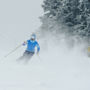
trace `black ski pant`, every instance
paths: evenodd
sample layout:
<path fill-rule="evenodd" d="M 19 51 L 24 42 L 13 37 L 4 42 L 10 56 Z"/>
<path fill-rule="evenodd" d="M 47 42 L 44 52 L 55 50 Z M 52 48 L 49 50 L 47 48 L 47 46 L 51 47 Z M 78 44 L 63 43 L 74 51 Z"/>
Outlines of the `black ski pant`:
<path fill-rule="evenodd" d="M 28 60 L 31 59 L 34 54 L 34 52 L 25 51 L 23 55 L 23 56 L 20 57 L 20 59 L 24 59 Z"/>

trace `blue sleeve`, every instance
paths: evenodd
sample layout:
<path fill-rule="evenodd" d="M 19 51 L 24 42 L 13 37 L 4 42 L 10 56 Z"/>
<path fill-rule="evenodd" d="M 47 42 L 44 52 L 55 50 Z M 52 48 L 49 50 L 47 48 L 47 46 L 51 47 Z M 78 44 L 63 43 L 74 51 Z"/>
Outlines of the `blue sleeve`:
<path fill-rule="evenodd" d="M 41 51 L 40 50 L 40 47 L 38 43 L 38 41 L 36 47 L 37 45 L 37 52 Z"/>

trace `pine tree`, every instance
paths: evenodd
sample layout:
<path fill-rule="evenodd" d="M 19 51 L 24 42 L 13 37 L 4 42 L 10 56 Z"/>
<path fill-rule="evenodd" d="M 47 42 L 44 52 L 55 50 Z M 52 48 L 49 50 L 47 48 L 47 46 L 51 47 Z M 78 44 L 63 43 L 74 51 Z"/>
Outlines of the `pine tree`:
<path fill-rule="evenodd" d="M 61 22 L 65 27 L 66 25 L 69 28 L 73 28 L 69 30 L 67 30 L 68 32 L 69 33 L 73 35 L 80 35 L 78 36 L 89 38 L 90 36 L 90 0 L 44 0 L 44 2 L 42 6 L 44 10 L 45 13 L 44 14 L 42 18 L 41 16 L 42 24 L 42 28 L 45 28 L 43 29 L 50 31 L 48 30 L 52 31 L 54 29 L 55 31 L 55 27 L 58 31 L 62 31 L 60 29 Z M 64 30 L 63 31 L 64 33 Z"/>

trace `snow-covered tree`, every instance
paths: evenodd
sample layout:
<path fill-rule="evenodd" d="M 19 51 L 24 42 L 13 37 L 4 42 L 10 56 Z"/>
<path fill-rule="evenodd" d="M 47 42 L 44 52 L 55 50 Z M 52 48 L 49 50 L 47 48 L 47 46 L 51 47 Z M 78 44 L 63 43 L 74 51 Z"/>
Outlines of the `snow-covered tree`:
<path fill-rule="evenodd" d="M 44 2 L 42 6 L 44 10 L 45 13 L 44 14 L 42 18 L 41 16 L 42 24 L 42 28 L 43 28 L 47 30 L 51 30 L 49 31 L 56 30 L 61 31 L 60 28 L 61 26 L 59 25 L 63 24 L 63 25 L 68 27 L 70 29 L 67 29 L 67 32 L 72 35 L 77 35 L 88 38 L 90 37 L 90 0 L 44 0 Z M 63 32 L 65 32 L 64 29 Z"/>

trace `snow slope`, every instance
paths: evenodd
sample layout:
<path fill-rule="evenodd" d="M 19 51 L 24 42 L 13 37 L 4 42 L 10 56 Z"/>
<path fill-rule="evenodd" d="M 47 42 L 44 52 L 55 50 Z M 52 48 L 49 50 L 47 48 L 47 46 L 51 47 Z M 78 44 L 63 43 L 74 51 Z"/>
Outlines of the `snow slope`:
<path fill-rule="evenodd" d="M 78 47 L 71 49 L 70 50 L 66 47 L 65 42 L 61 42 L 58 46 L 54 44 L 52 40 L 51 39 L 49 43 L 46 38 L 47 43 L 44 44 L 44 43 L 43 39 L 40 39 L 39 41 L 41 48 L 40 56 L 35 55 L 28 63 L 24 63 L 24 61 L 19 62 L 15 60 L 22 55 L 25 49 L 25 47 L 22 47 L 8 57 L 7 58 L 3 58 L 4 54 L 5 55 L 12 50 L 18 45 L 20 44 L 29 37 L 30 34 L 40 26 L 40 23 L 38 19 L 38 16 L 42 14 L 42 10 L 40 6 L 40 5 L 42 1 L 38 1 L 32 0 L 33 1 L 25 0 L 14 0 L 16 1 L 9 0 L 7 1 L 5 0 L 5 3 L 4 1 L 0 1 L 0 5 L 3 9 L 2 8 L 2 13 L 0 17 L 1 21 L 0 22 L 0 45 L 1 43 L 0 52 L 0 90 L 90 90 L 90 84 L 89 86 L 90 80 L 90 58 L 89 58 L 83 53 L 82 53 L 80 48 Z M 34 4 L 36 4 L 36 7 L 34 7 Z M 18 15 L 19 12 L 19 17 Z"/>

